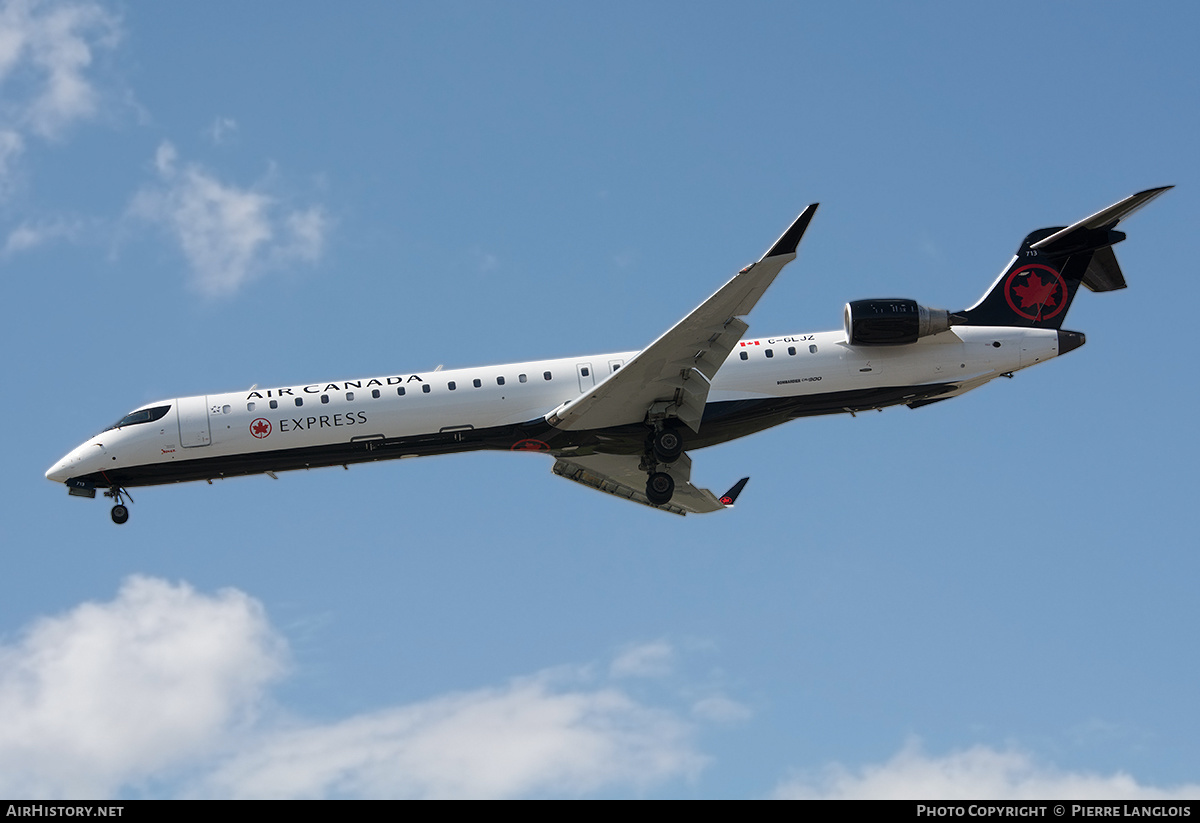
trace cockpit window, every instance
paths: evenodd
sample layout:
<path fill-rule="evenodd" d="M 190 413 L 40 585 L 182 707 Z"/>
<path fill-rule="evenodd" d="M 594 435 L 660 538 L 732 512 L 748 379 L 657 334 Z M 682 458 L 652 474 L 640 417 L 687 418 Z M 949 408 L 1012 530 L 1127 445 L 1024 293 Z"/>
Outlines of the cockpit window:
<path fill-rule="evenodd" d="M 169 404 L 161 406 L 137 410 L 126 415 L 118 421 L 104 430 L 106 431 L 143 423 L 156 421 L 164 417 L 171 407 Z"/>

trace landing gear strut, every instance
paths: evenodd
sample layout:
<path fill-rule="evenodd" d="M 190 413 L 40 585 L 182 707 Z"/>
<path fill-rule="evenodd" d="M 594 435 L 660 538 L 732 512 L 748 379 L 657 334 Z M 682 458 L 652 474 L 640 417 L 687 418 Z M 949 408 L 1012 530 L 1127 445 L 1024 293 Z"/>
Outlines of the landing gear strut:
<path fill-rule="evenodd" d="M 109 490 L 104 492 L 104 496 L 114 499 L 115 503 L 111 510 L 111 517 L 114 523 L 120 525 L 125 523 L 129 518 L 129 512 L 127 507 L 123 504 L 122 495 L 129 497 L 130 502 L 134 502 L 132 496 L 126 491 L 117 486 L 113 486 Z"/>

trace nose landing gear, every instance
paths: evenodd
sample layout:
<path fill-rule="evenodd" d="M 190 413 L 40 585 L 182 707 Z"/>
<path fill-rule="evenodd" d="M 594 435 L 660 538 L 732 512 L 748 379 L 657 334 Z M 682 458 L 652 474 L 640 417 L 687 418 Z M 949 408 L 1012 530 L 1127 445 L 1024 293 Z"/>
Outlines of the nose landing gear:
<path fill-rule="evenodd" d="M 129 498 L 129 502 L 133 502 L 132 496 L 126 491 L 117 486 L 113 486 L 109 490 L 104 492 L 104 496 L 114 499 L 115 503 L 111 510 L 111 517 L 114 523 L 120 525 L 125 523 L 129 518 L 129 512 L 127 507 L 123 503 L 123 495 Z"/>

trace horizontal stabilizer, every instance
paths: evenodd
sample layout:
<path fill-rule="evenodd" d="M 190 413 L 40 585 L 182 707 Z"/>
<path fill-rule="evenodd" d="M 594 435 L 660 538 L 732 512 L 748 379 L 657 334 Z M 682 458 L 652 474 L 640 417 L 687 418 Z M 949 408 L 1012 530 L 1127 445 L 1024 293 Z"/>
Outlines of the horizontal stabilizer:
<path fill-rule="evenodd" d="M 1173 186 L 1165 186 L 1140 192 L 1031 244 L 1031 248 L 1049 255 L 1056 255 L 1108 246 L 1124 237 L 1108 237 L 1104 234 L 1111 231 L 1122 221 Z"/>

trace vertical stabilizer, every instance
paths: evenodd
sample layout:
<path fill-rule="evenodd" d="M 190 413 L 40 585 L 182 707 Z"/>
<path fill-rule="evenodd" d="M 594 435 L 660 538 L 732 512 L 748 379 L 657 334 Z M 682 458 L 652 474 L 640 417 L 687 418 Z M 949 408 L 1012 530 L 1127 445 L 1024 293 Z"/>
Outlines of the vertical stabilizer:
<path fill-rule="evenodd" d="M 1059 329 L 1081 284 L 1093 291 L 1109 291 L 1124 288 L 1127 284 L 1112 247 L 1127 237 L 1115 228 L 1119 223 L 1171 187 L 1167 186 L 1137 193 L 1070 226 L 1039 229 L 1026 237 L 1012 260 L 988 292 L 974 306 L 960 313 L 966 325 L 1014 326 Z"/>

